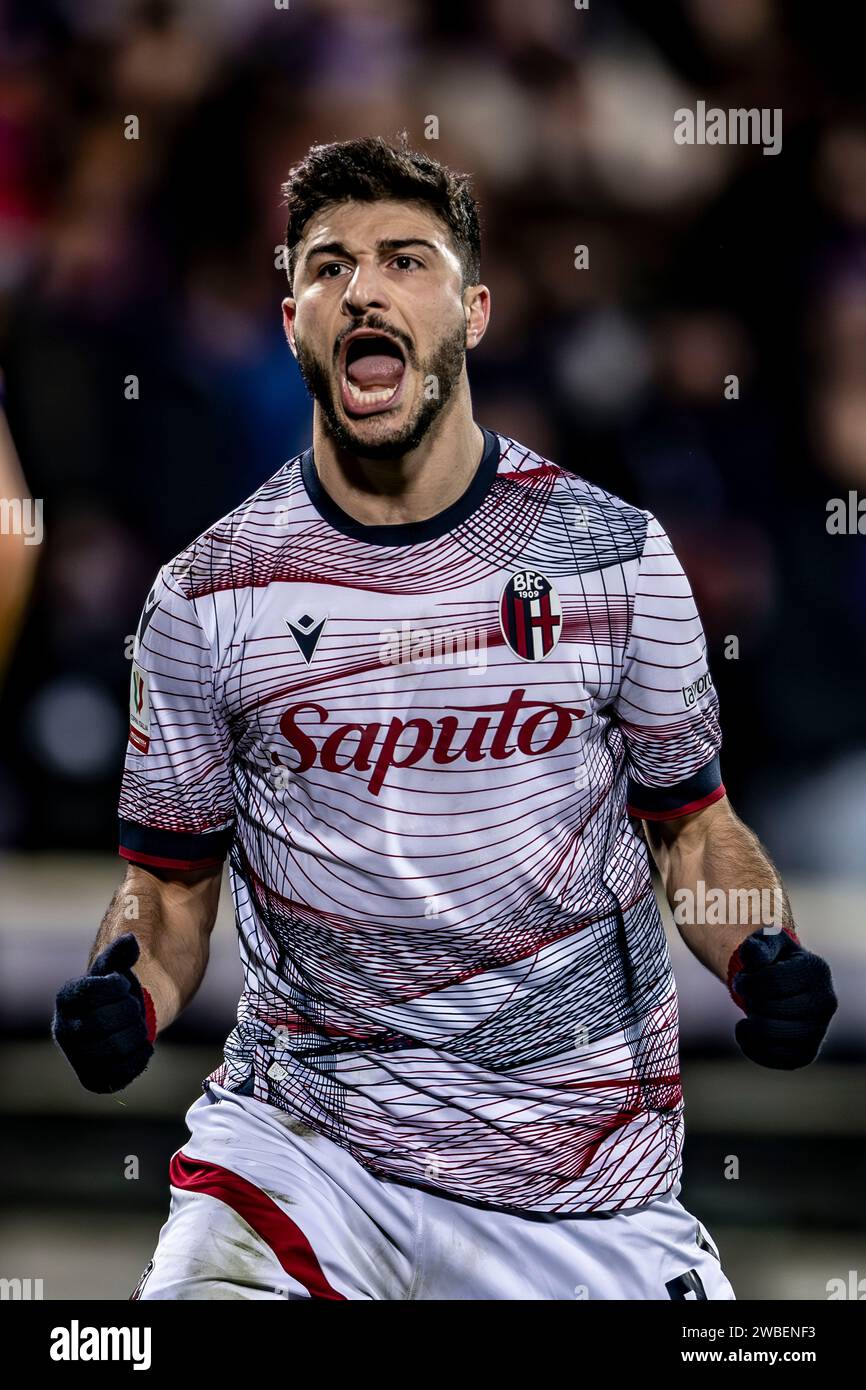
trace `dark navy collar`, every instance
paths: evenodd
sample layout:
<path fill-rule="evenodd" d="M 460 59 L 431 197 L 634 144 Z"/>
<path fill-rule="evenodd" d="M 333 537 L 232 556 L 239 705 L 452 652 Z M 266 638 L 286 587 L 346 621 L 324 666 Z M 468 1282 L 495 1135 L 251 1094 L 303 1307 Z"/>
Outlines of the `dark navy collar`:
<path fill-rule="evenodd" d="M 331 498 L 322 485 L 315 467 L 312 447 L 301 455 L 302 478 L 311 503 L 326 522 L 343 535 L 375 545 L 400 546 L 429 541 L 445 535 L 467 519 L 483 502 L 497 474 L 500 458 L 498 435 L 481 426 L 485 442 L 483 454 L 473 479 L 464 493 L 446 509 L 422 521 L 392 524 L 366 525 L 351 517 Z"/>

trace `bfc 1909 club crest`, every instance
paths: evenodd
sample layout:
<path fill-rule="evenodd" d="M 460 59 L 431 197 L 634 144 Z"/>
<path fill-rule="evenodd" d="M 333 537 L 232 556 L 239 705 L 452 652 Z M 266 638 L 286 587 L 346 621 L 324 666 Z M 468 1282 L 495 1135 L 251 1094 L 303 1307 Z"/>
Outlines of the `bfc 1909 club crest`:
<path fill-rule="evenodd" d="M 556 647 L 562 628 L 562 609 L 557 591 L 548 579 L 537 571 L 527 570 L 513 575 L 502 592 L 499 609 L 501 630 L 508 646 L 520 659 L 536 661 L 544 659 Z"/>

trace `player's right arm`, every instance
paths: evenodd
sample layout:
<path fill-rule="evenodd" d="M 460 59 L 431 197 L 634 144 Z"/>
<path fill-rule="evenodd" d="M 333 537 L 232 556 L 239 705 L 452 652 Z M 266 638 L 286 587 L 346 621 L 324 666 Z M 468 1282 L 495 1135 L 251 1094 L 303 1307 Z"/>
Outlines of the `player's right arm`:
<path fill-rule="evenodd" d="M 222 871 L 221 865 L 189 870 L 147 869 L 131 862 L 101 925 L 90 954 L 88 968 L 113 943 L 131 931 L 140 949 L 134 972 L 153 1000 L 157 1032 L 167 1028 L 189 1004 L 203 979 L 208 960 L 210 939 L 218 909 Z"/>
<path fill-rule="evenodd" d="M 193 870 L 149 870 L 130 864 L 105 916 L 90 955 L 87 974 L 67 982 L 58 993 L 52 1032 L 86 1089 L 104 1093 L 121 1090 L 142 1072 L 151 1058 L 157 1033 L 172 1023 L 195 995 L 207 967 L 210 937 L 217 915 L 222 866 Z"/>
<path fill-rule="evenodd" d="M 231 783 L 232 742 L 215 690 L 216 623 L 207 598 L 197 601 L 192 584 L 185 593 L 169 566 L 163 569 L 147 599 L 136 636 L 130 694 L 130 731 L 119 806 L 120 853 L 128 862 L 125 879 L 116 892 L 93 945 L 86 974 L 65 983 L 58 995 L 52 1033 L 87 1089 L 111 1093 L 129 1084 L 148 1064 L 157 1032 L 168 1026 L 189 1003 L 203 979 L 219 900 L 222 866 L 233 835 L 234 814 Z"/>

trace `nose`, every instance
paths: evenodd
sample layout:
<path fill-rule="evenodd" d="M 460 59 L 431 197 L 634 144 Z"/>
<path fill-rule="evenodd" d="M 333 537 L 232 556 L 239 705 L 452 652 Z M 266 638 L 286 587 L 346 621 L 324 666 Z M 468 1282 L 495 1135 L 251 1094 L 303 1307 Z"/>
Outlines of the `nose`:
<path fill-rule="evenodd" d="M 341 304 L 341 311 L 347 318 L 355 319 L 374 309 L 386 311 L 391 306 L 384 281 L 377 267 L 373 264 L 359 261 L 347 285 Z"/>

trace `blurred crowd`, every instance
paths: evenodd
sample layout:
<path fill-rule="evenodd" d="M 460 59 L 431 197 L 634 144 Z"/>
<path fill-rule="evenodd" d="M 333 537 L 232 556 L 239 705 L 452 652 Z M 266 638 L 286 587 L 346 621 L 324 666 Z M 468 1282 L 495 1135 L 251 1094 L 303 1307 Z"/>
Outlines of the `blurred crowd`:
<path fill-rule="evenodd" d="M 0 846 L 112 850 L 125 732 L 131 634 L 157 568 L 309 442 L 311 407 L 281 333 L 281 180 L 311 143 L 406 129 L 413 143 L 474 177 L 484 222 L 483 276 L 493 295 L 492 329 L 469 363 L 477 419 L 659 515 L 690 575 L 705 624 L 724 723 L 723 773 L 735 806 L 753 823 L 781 865 L 847 878 L 866 878 L 866 547 L 860 536 L 828 533 L 827 502 L 866 489 L 866 117 L 851 6 L 758 0 L 591 0 L 585 9 L 564 0 L 182 0 L 0 0 L 0 354 L 9 423 L 31 494 L 44 502 L 45 537 L 27 616 L 3 689 L 0 725 Z M 701 100 L 716 108 L 781 108 L 784 147 L 677 145 L 673 112 Z"/>

